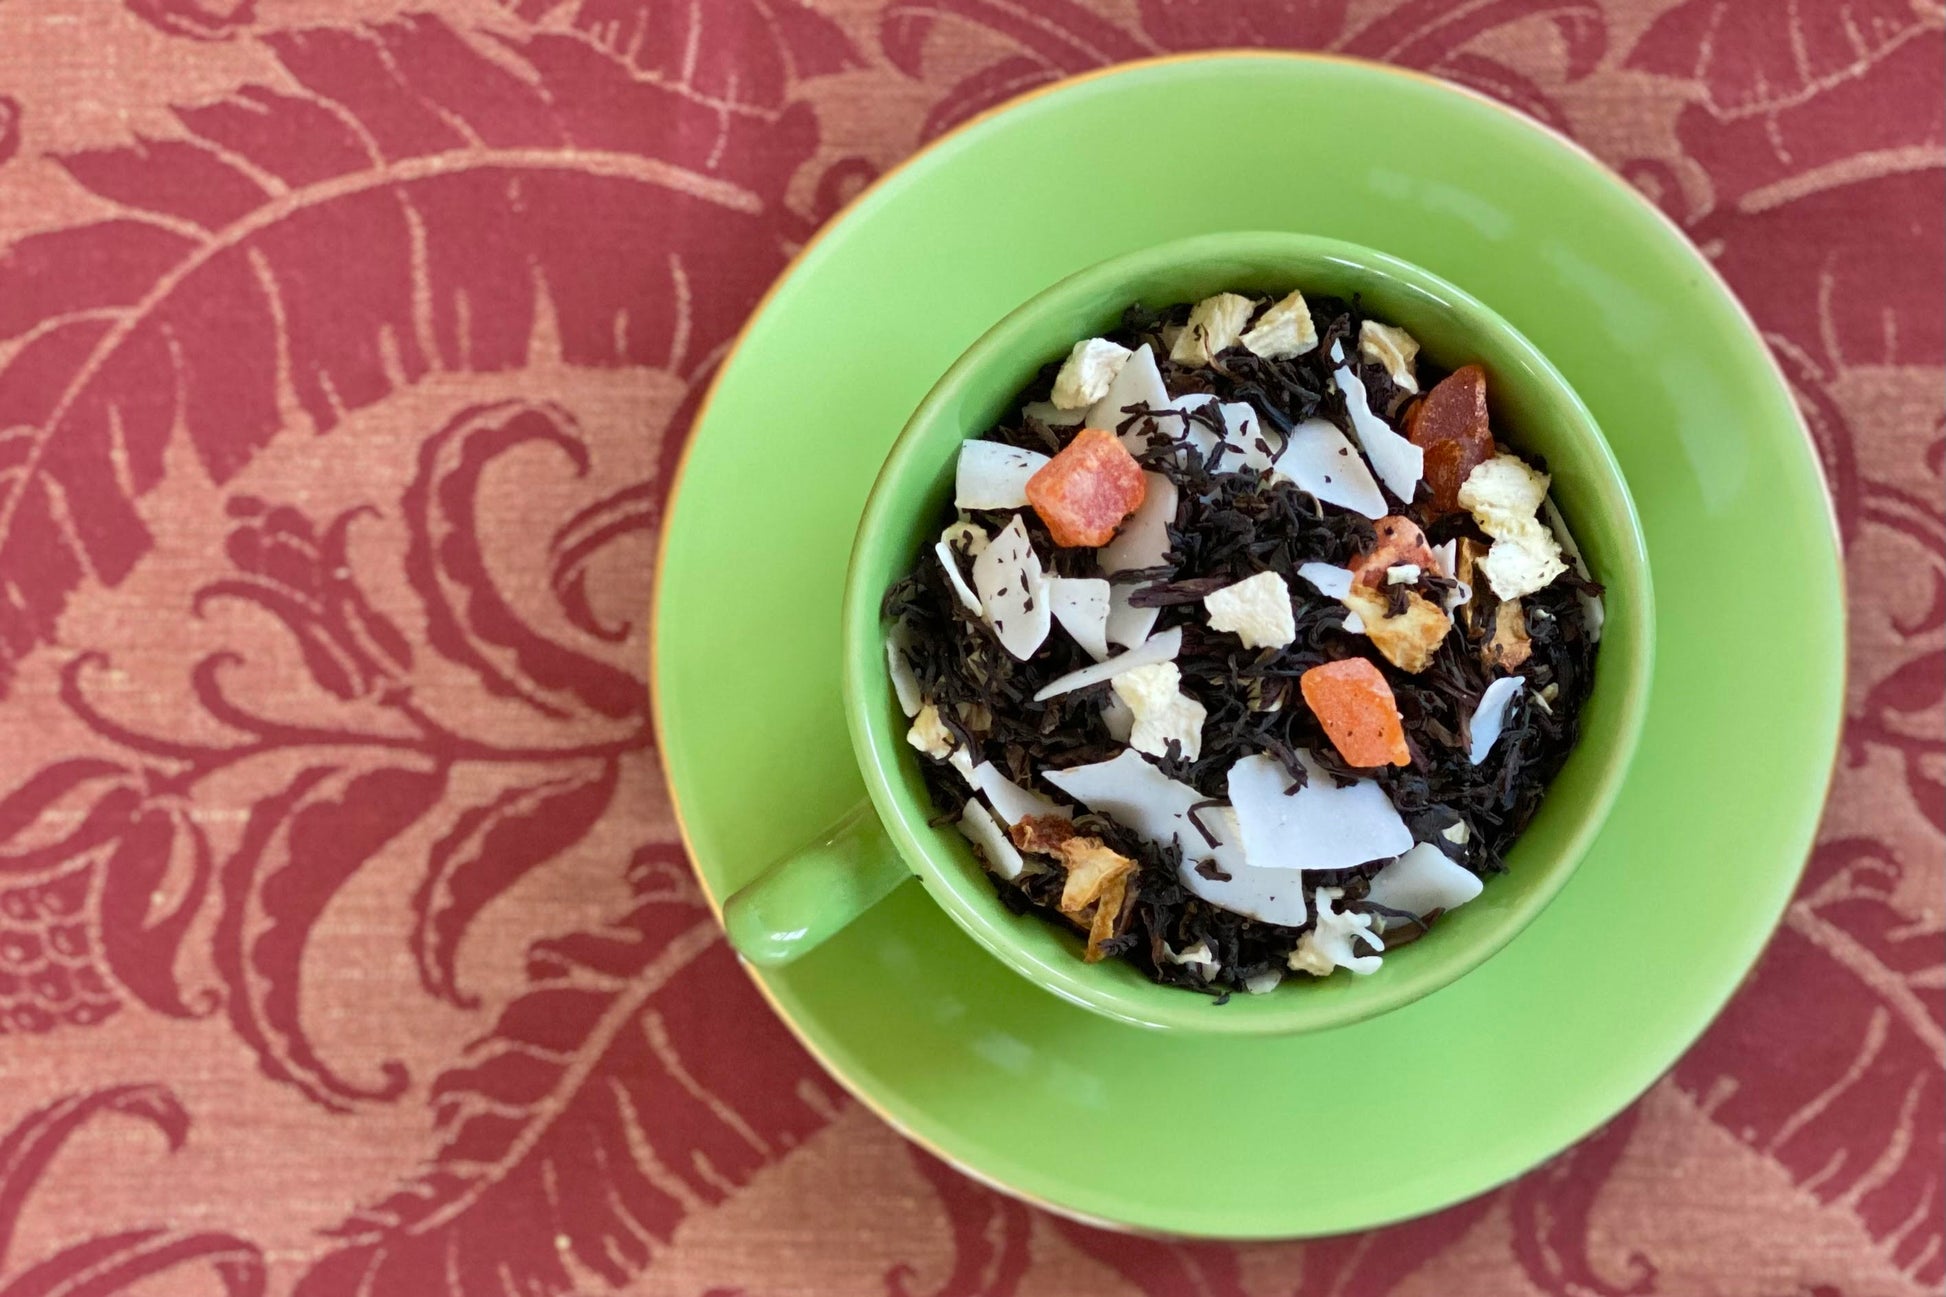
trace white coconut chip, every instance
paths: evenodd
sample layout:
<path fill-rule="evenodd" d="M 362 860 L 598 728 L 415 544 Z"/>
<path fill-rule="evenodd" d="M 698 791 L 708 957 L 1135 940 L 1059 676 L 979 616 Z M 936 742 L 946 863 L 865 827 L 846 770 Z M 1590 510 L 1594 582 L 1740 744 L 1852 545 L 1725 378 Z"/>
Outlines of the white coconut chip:
<path fill-rule="evenodd" d="M 1239 847 L 1241 835 L 1234 809 L 1221 805 L 1199 811 L 1197 818 L 1221 844 L 1213 850 L 1207 838 L 1199 834 L 1193 844 L 1184 845 L 1184 858 L 1178 869 L 1179 880 L 1186 890 L 1210 904 L 1264 922 L 1287 927 L 1300 927 L 1310 918 L 1301 871 L 1281 868 L 1263 868 L 1250 864 Z M 1195 868 L 1200 862 L 1191 855 L 1191 846 L 1206 854 L 1214 853 L 1214 864 L 1222 877 L 1209 877 Z"/>
<path fill-rule="evenodd" d="M 1018 660 L 1027 660 L 1045 640 L 1051 626 L 1051 604 L 1041 564 L 1020 516 L 1016 514 L 973 563 L 973 582 L 988 622 L 1007 651 Z"/>
<path fill-rule="evenodd" d="M 1156 845 L 1177 844 L 1183 855 L 1178 877 L 1187 890 L 1212 904 L 1274 924 L 1299 927 L 1308 917 L 1300 875 L 1294 871 L 1253 869 L 1240 849 L 1235 820 L 1226 807 L 1209 807 L 1190 816 L 1190 808 L 1206 800 L 1197 789 L 1171 779 L 1136 752 L 1126 750 L 1110 761 L 1048 773 L 1045 778 L 1098 814 L 1105 814 Z M 1194 866 L 1210 860 L 1222 878 L 1206 878 Z"/>
<path fill-rule="evenodd" d="M 1450 540 L 1431 548 L 1438 573 L 1457 582 L 1457 589 L 1446 594 L 1443 601 L 1443 609 L 1449 613 L 1471 601 L 1473 591 L 1469 583 L 1457 579 L 1457 540 Z"/>
<path fill-rule="evenodd" d="M 1117 656 L 1056 678 L 1036 693 L 1033 700 L 1041 702 L 1090 685 L 1110 680 L 1128 670 L 1174 660 L 1180 652 L 1182 635 L 1179 626 L 1149 638 L 1139 646 Z"/>
<path fill-rule="evenodd" d="M 1260 415 L 1248 402 L 1228 402 L 1221 405 L 1220 410 L 1225 426 L 1224 442 L 1231 449 L 1218 464 L 1219 470 L 1262 472 L 1273 468 L 1273 462 L 1269 442 L 1262 432 Z"/>
<path fill-rule="evenodd" d="M 1147 640 L 1160 614 L 1160 608 L 1134 606 L 1130 601 L 1131 594 L 1144 587 L 1128 584 L 1118 584 L 1111 587 L 1111 605 L 1107 628 L 1107 638 L 1111 644 L 1129 648 L 1137 647 Z"/>
<path fill-rule="evenodd" d="M 1114 539 L 1098 550 L 1098 560 L 1103 572 L 1110 574 L 1159 566 L 1166 563 L 1169 543 L 1168 528 L 1175 518 L 1179 501 L 1178 491 L 1172 480 L 1162 474 L 1147 471 L 1144 475 L 1146 488 L 1143 502 L 1124 522 Z"/>
<path fill-rule="evenodd" d="M 1478 876 L 1456 863 L 1434 845 L 1422 842 L 1383 867 L 1371 880 L 1367 899 L 1389 909 L 1400 910 L 1422 918 L 1435 910 L 1449 911 L 1479 896 L 1484 884 Z M 1408 920 L 1381 916 L 1379 925 L 1381 932 L 1407 924 Z"/>
<path fill-rule="evenodd" d="M 924 703 L 920 683 L 911 665 L 908 653 L 911 642 L 911 631 L 904 621 L 895 624 L 887 636 L 886 647 L 890 680 L 902 713 L 909 718 L 917 716 Z"/>
<path fill-rule="evenodd" d="M 962 605 L 976 616 L 984 616 L 984 606 L 978 595 L 966 582 L 959 569 L 957 558 L 948 542 L 943 539 L 934 546 L 934 551 Z"/>
<path fill-rule="evenodd" d="M 1370 409 L 1368 394 L 1362 382 L 1345 362 L 1341 342 L 1334 341 L 1330 356 L 1335 365 L 1334 381 L 1343 396 L 1354 433 L 1378 477 L 1400 500 L 1411 502 L 1423 474 L 1423 450 L 1395 431 Z"/>
<path fill-rule="evenodd" d="M 1090 410 L 1086 407 L 1075 409 L 1063 409 L 1048 401 L 1038 401 L 1025 404 L 1021 411 L 1022 416 L 1036 419 L 1050 428 L 1066 428 L 1082 425 Z"/>
<path fill-rule="evenodd" d="M 1390 510 L 1369 467 L 1340 429 L 1324 419 L 1311 419 L 1298 424 L 1292 431 L 1287 444 L 1275 463 L 1277 475 L 1289 480 L 1321 502 L 1345 508 L 1374 520 L 1386 516 Z"/>
<path fill-rule="evenodd" d="M 1116 376 L 1106 395 L 1089 408 L 1085 422 L 1088 427 L 1119 431 L 1121 424 L 1130 417 L 1126 412 L 1127 407 L 1140 405 L 1155 410 L 1168 407 L 1170 399 L 1150 347 L 1145 344 L 1135 350 Z M 1137 421 L 1122 438 L 1125 446 L 1133 453 L 1146 449 L 1149 421 Z"/>
<path fill-rule="evenodd" d="M 1018 509 L 1027 506 L 1026 484 L 1050 459 L 1046 455 L 992 441 L 977 439 L 962 443 L 957 462 L 955 507 L 962 510 Z"/>
<path fill-rule="evenodd" d="M 1335 887 L 1317 888 L 1318 915 L 1315 927 L 1300 938 L 1288 961 L 1290 969 L 1321 977 L 1328 976 L 1338 968 L 1344 968 L 1358 975 L 1369 975 L 1382 967 L 1382 957 L 1377 954 L 1357 955 L 1355 943 L 1361 941 L 1375 950 L 1383 951 L 1383 941 L 1372 931 L 1373 917 L 1367 914 L 1338 911 L 1333 904 L 1342 898 L 1343 889 Z"/>
<path fill-rule="evenodd" d="M 982 852 L 987 868 L 1003 879 L 1012 880 L 1019 876 L 1025 865 L 1023 857 L 991 814 L 975 799 L 967 802 L 958 824 L 959 831 Z"/>
<path fill-rule="evenodd" d="M 1320 562 L 1313 561 L 1299 565 L 1297 575 L 1313 586 L 1320 594 L 1333 599 L 1342 599 L 1350 590 L 1354 580 L 1354 574 L 1346 568 Z"/>
<path fill-rule="evenodd" d="M 1507 676 L 1494 680 L 1485 689 L 1468 723 L 1469 747 L 1469 762 L 1476 766 L 1484 762 L 1493 746 L 1502 735 L 1509 707 L 1525 686 L 1524 678 L 1517 676 Z"/>
<path fill-rule="evenodd" d="M 971 769 L 969 783 L 986 797 L 998 815 L 1009 827 L 1026 818 L 1051 816 L 1068 819 L 1073 817 L 1073 808 L 1066 807 L 1039 793 L 1016 784 L 990 762 L 983 762 Z"/>
<path fill-rule="evenodd" d="M 1342 623 L 1342 629 L 1349 634 L 1361 634 L 1365 632 L 1366 628 L 1361 615 L 1355 611 L 1348 611 L 1345 616 Z"/>
<path fill-rule="evenodd" d="M 1178 491 L 1172 480 L 1156 473 L 1145 473 L 1146 490 L 1143 504 L 1127 519 L 1118 535 L 1097 553 L 1103 572 L 1112 573 L 1158 567 L 1167 563 L 1169 525 L 1175 518 L 1179 500 Z M 1111 587 L 1106 636 L 1110 643 L 1131 647 L 1144 643 L 1160 614 L 1159 608 L 1135 608 L 1128 600 L 1142 586 L 1120 582 Z"/>
<path fill-rule="evenodd" d="M 1422 574 L 1422 568 L 1416 564 L 1397 564 L 1386 569 L 1386 584 L 1391 585 L 1410 585 L 1420 581 Z"/>
<path fill-rule="evenodd" d="M 1199 419 L 1183 419 L 1189 443 L 1200 458 L 1205 458 L 1221 438 Z M 1187 414 L 1207 406 L 1217 404 L 1217 397 L 1206 393 L 1190 393 L 1170 399 L 1169 407 Z M 1169 428 L 1172 433 L 1178 430 Z"/>
<path fill-rule="evenodd" d="M 1165 962 L 1190 969 L 1207 980 L 1217 972 L 1220 966 L 1210 950 L 1206 941 L 1198 940 L 1179 953 L 1170 949 L 1165 942 L 1163 952 Z"/>
<path fill-rule="evenodd" d="M 1283 972 L 1272 967 L 1243 980 L 1243 988 L 1248 994 L 1257 995 L 1267 994 L 1276 989 L 1283 981 Z"/>
<path fill-rule="evenodd" d="M 1552 498 L 1548 496 L 1542 500 L 1541 509 L 1547 524 L 1576 573 L 1584 580 L 1592 581 L 1592 576 L 1579 547 Z M 1599 642 L 1605 621 L 1605 607 L 1601 596 L 1579 593 L 1578 597 L 1589 639 L 1593 642 Z"/>
<path fill-rule="evenodd" d="M 1372 780 L 1359 780 L 1343 789 L 1305 754 L 1298 754 L 1308 776 L 1305 787 L 1287 796 L 1292 777 L 1279 761 L 1259 753 L 1233 764 L 1228 776 L 1228 792 L 1238 820 L 1248 862 L 1256 867 L 1295 870 L 1337 870 L 1400 854 L 1412 847 L 1412 835 L 1380 786 Z"/>
<path fill-rule="evenodd" d="M 1111 605 L 1111 587 L 1108 581 L 1097 578 L 1055 578 L 1048 579 L 1049 600 L 1053 617 L 1077 644 L 1098 662 L 1110 656 L 1106 634 Z"/>

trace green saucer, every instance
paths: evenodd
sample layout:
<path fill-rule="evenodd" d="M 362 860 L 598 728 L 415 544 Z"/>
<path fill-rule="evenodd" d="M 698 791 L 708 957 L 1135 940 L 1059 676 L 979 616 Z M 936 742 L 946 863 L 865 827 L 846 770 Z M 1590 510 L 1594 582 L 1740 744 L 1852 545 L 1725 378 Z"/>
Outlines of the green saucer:
<path fill-rule="evenodd" d="M 991 323 L 1059 277 L 1126 250 L 1211 230 L 1288 228 L 1352 239 L 1427 266 L 1495 307 L 1561 368 L 1610 438 L 1640 512 L 1655 576 L 1658 672 L 1639 755 L 1605 829 L 1570 884 L 1509 947 L 1451 986 L 1373 1021 L 1283 1040 L 1164 1035 L 1107 1021 L 1035 987 L 975 945 L 913 883 L 800 963 L 754 975 L 801 1040 L 862 1101 L 937 1155 L 1021 1197 L 1102 1223 L 1213 1237 L 1288 1237 L 1361 1229 L 1449 1205 L 1515 1176 L 1606 1122 L 1676 1060 L 1737 988 L 1783 910 L 1809 848 L 1835 753 L 1843 687 L 1843 605 L 1836 537 L 1815 457 L 1782 378 L 1748 320 L 1700 255 L 1643 198 L 1563 139 L 1493 103 L 1408 73 L 1300 56 L 1191 57 L 1126 67 L 1046 91 L 940 141 L 875 187 L 806 251 L 750 324 L 700 417 L 668 516 L 658 584 L 653 680 L 663 756 L 701 883 L 716 903 L 863 797 L 839 701 L 839 604 L 854 525 L 884 453 L 931 384 Z M 1284 123 L 1284 128 L 1209 130 L 1211 122 Z"/>

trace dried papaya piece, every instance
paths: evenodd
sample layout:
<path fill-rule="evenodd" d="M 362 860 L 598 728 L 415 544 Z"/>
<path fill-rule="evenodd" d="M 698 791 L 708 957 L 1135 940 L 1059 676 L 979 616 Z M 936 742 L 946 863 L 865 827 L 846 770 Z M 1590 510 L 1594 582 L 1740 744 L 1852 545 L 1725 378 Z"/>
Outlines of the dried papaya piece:
<path fill-rule="evenodd" d="M 1342 757 L 1352 766 L 1410 765 L 1411 758 L 1403 732 L 1402 720 L 1391 688 L 1375 664 L 1364 658 L 1353 657 L 1310 668 L 1299 678 L 1302 695 Z"/>
<path fill-rule="evenodd" d="M 1423 573 L 1436 570 L 1436 560 L 1423 532 L 1413 521 L 1401 516 L 1393 515 L 1379 519 L 1374 525 L 1376 541 L 1372 550 L 1355 558 L 1350 566 L 1355 583 L 1383 590 L 1387 583 L 1387 573 L 1394 566 L 1417 566 Z"/>
<path fill-rule="evenodd" d="M 1441 514 L 1459 510 L 1458 491 L 1474 468 L 1494 455 L 1486 395 L 1486 374 L 1478 364 L 1464 366 L 1439 382 L 1413 410 L 1407 421 L 1407 436 L 1424 451 L 1423 477 L 1430 491 L 1432 509 Z"/>
<path fill-rule="evenodd" d="M 1064 547 L 1099 547 L 1109 542 L 1124 519 L 1142 504 L 1148 488 L 1140 466 L 1114 433 L 1099 429 L 1084 429 L 1058 454 L 1027 481 L 1026 499 L 1047 527 L 1056 545 Z"/>

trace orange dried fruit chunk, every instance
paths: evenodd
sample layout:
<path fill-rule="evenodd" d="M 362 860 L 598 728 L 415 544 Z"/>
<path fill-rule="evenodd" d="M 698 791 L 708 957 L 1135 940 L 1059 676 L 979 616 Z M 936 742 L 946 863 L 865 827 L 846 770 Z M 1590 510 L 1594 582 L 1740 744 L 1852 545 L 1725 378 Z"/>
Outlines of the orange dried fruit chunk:
<path fill-rule="evenodd" d="M 1407 427 L 1409 439 L 1424 451 L 1423 477 L 1430 491 L 1432 508 L 1442 514 L 1459 510 L 1458 491 L 1474 468 L 1494 455 L 1486 397 L 1486 375 L 1479 365 L 1466 365 L 1438 383 L 1415 408 Z"/>
<path fill-rule="evenodd" d="M 1302 695 L 1342 757 L 1352 766 L 1409 765 L 1411 761 L 1394 695 L 1380 670 L 1366 658 L 1354 657 L 1310 668 L 1299 678 Z"/>
<path fill-rule="evenodd" d="M 1355 583 L 1381 589 L 1387 584 L 1387 573 L 1392 566 L 1413 564 L 1425 572 L 1436 570 L 1436 561 L 1422 530 L 1410 520 L 1401 516 L 1393 515 L 1379 519 L 1374 525 L 1376 540 L 1373 550 L 1354 559 L 1350 566 Z"/>
<path fill-rule="evenodd" d="M 1107 545 L 1124 519 L 1144 502 L 1147 484 L 1139 464 L 1113 432 L 1093 428 L 1081 431 L 1072 442 L 1030 478 L 1025 489 L 1028 501 L 1047 527 L 1056 545 L 1064 547 Z"/>

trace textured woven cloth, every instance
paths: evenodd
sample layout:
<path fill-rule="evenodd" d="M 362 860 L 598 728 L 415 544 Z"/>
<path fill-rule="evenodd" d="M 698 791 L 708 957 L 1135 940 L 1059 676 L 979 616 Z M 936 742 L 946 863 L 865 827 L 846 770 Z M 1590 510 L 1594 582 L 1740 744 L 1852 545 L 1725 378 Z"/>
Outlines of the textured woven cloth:
<path fill-rule="evenodd" d="M 818 0 L 0 0 L 0 1294 L 570 1294 L 1282 1297 L 1894 1297 L 1942 1290 L 1942 815 L 1942 647 L 1946 642 L 1941 11 L 1935 0 Z M 745 983 L 687 875 L 647 727 L 642 619 L 661 504 L 697 393 L 764 287 L 846 198 L 942 130 L 1035 84 L 1125 58 L 1245 43 L 1336 50 L 1430 70 L 1511 102 L 1582 141 L 1684 225 L 1745 298 L 1795 386 L 1829 474 L 1849 556 L 1853 624 L 1846 735 L 1831 807 L 1801 895 L 1749 983 L 1705 1040 L 1630 1112 L 1524 1181 L 1439 1215 L 1367 1236 L 1277 1246 L 1178 1245 L 1085 1229 L 989 1192 L 906 1145 L 817 1070 Z"/>

